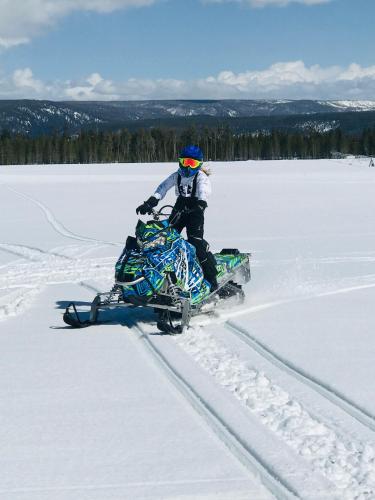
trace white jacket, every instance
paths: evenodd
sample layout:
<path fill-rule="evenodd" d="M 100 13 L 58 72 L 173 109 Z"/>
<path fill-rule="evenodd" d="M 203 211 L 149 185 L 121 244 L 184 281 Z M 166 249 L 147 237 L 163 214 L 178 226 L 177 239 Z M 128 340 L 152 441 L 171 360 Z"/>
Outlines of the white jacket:
<path fill-rule="evenodd" d="M 162 200 L 170 189 L 175 185 L 175 192 L 176 196 L 191 197 L 194 179 L 197 175 L 196 197 L 200 200 L 207 201 L 211 193 L 211 184 L 208 175 L 200 170 L 195 176 L 189 177 L 181 177 L 180 192 L 178 185 L 178 172 L 175 172 L 168 176 L 158 187 L 154 195 L 158 200 Z"/>

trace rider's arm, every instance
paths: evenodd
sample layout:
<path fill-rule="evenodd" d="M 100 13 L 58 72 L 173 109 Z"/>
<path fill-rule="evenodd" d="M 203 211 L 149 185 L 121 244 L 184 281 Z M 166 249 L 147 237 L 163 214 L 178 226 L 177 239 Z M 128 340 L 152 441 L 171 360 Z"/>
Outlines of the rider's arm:
<path fill-rule="evenodd" d="M 175 186 L 177 178 L 177 172 L 174 172 L 163 181 L 158 187 L 155 192 L 153 196 L 158 200 L 162 200 L 165 196 L 168 191 L 174 186 Z"/>
<path fill-rule="evenodd" d="M 211 193 L 211 183 L 209 179 L 208 175 L 203 172 L 199 172 L 197 182 L 197 196 L 198 200 L 202 200 L 203 201 L 207 204 L 208 199 Z"/>

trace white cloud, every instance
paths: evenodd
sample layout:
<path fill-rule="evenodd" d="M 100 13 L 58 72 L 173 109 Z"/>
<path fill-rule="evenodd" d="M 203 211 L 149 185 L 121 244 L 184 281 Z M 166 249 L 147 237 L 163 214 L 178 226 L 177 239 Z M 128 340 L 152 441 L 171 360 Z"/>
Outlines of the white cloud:
<path fill-rule="evenodd" d="M 265 70 L 236 73 L 229 70 L 223 71 L 218 74 L 195 80 L 161 79 L 141 79 L 133 78 L 120 83 L 104 78 L 98 73 L 94 73 L 81 81 L 66 81 L 44 82 L 34 77 L 30 68 L 19 69 L 9 76 L 0 76 L 0 98 L 28 98 L 60 100 L 108 100 L 161 99 L 200 99 L 212 98 L 259 99 L 263 98 L 312 99 L 375 99 L 375 66 L 363 67 L 354 63 L 346 67 L 335 66 L 323 67 L 319 65 L 307 66 L 301 61 L 275 63 Z"/>
<path fill-rule="evenodd" d="M 45 85 L 39 80 L 34 79 L 33 74 L 30 68 L 21 69 L 17 70 L 13 73 L 13 82 L 16 89 L 20 89 L 22 92 L 30 90 L 39 93 L 44 92 L 46 89 Z"/>
<path fill-rule="evenodd" d="M 15 46 L 28 43 L 29 39 L 24 37 L 19 37 L 19 38 L 12 36 L 14 37 L 8 37 L 6 38 L 0 37 L 0 48 L 7 49 L 8 49 Z"/>
<path fill-rule="evenodd" d="M 156 2 L 158 0 L 0 0 L 0 46 L 4 49 L 29 42 L 35 36 L 52 26 L 62 18 L 70 14 L 75 11 L 92 11 L 102 13 L 108 13 L 118 9 L 147 6 Z"/>
<path fill-rule="evenodd" d="M 210 87 L 215 94 L 224 93 L 228 97 L 236 97 L 243 96 L 247 98 L 268 98 L 272 97 L 281 98 L 343 98 L 373 98 L 375 94 L 375 66 L 363 67 L 357 64 L 352 64 L 345 68 L 338 66 L 323 67 L 316 65 L 308 67 L 301 61 L 277 63 L 265 70 L 259 71 L 250 71 L 236 74 L 230 71 L 223 71 L 215 77 L 206 78 L 202 83 L 203 87 Z"/>
<path fill-rule="evenodd" d="M 117 100 L 121 99 L 121 95 L 116 88 L 112 81 L 103 79 L 101 75 L 96 72 L 88 77 L 86 81 L 81 83 L 67 82 L 63 90 L 65 99 L 70 100 Z"/>
<path fill-rule="evenodd" d="M 251 7 L 259 8 L 264 7 L 271 6 L 275 6 L 284 7 L 292 3 L 298 3 L 306 5 L 314 5 L 327 3 L 333 0 L 203 0 L 207 3 L 229 3 L 227 2 L 247 4 Z"/>

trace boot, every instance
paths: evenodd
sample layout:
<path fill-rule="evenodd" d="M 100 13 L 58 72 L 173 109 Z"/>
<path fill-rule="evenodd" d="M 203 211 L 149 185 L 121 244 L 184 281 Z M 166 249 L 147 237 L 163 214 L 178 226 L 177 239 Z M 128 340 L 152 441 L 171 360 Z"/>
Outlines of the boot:
<path fill-rule="evenodd" d="M 211 291 L 211 292 L 215 291 L 218 287 L 217 276 L 216 262 L 215 258 L 211 252 L 207 252 L 207 257 L 201 264 L 204 275 L 204 278 L 210 283 Z"/>
<path fill-rule="evenodd" d="M 207 278 L 207 282 L 208 280 L 210 284 L 210 288 L 211 292 L 213 292 L 218 289 L 218 283 L 216 277 L 215 275 L 215 277 L 211 277 L 211 278 L 209 281 Z"/>

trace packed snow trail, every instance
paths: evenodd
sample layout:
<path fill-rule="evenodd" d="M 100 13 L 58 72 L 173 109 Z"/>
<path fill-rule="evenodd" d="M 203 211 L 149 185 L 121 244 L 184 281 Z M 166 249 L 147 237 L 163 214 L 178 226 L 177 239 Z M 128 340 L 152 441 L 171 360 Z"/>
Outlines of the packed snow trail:
<path fill-rule="evenodd" d="M 241 433 L 232 428 L 222 417 L 189 383 L 168 361 L 149 336 L 138 326 L 136 326 L 140 338 L 145 344 L 152 357 L 184 397 L 191 405 L 205 420 L 210 428 L 228 448 L 239 461 L 244 464 L 247 469 L 254 474 L 259 476 L 263 484 L 280 500 L 291 500 L 299 498 L 298 494 L 290 484 L 276 473 L 272 468 L 268 467 L 266 462 L 252 449 L 248 442 L 241 437 Z"/>
<path fill-rule="evenodd" d="M 366 410 L 347 398 L 345 395 L 341 394 L 323 382 L 310 375 L 283 358 L 256 339 L 246 330 L 231 321 L 226 321 L 225 326 L 253 349 L 281 369 L 290 374 L 297 379 L 308 385 L 320 394 L 345 411 L 359 422 L 371 430 L 375 432 L 375 416 L 371 414 Z"/>
<path fill-rule="evenodd" d="M 375 444 L 349 440 L 343 435 L 338 435 L 335 429 L 328 426 L 311 415 L 282 388 L 273 383 L 265 374 L 241 361 L 205 329 L 190 329 L 187 333 L 175 338 L 177 342 L 203 368 L 220 384 L 227 389 L 244 405 L 261 420 L 262 424 L 277 435 L 286 445 L 291 447 L 306 460 L 311 461 L 315 470 L 318 470 L 341 491 L 341 498 L 346 499 L 375 498 Z"/>

